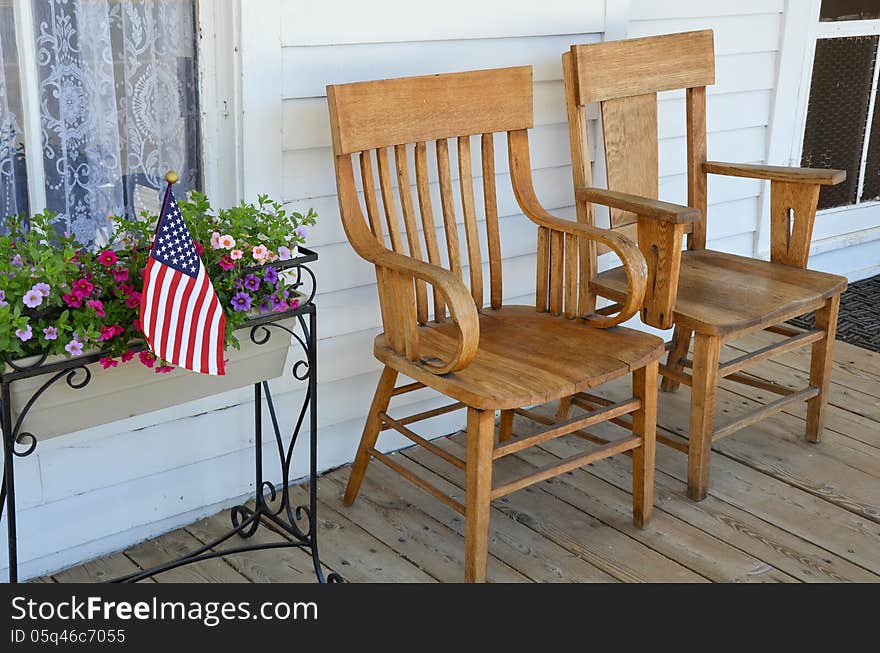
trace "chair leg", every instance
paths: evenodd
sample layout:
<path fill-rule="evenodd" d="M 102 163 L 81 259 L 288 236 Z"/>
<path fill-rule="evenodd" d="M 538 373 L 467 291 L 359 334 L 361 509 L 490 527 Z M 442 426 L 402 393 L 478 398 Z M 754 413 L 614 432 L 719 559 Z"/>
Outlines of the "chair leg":
<path fill-rule="evenodd" d="M 563 397 L 560 401 L 557 412 L 556 417 L 557 421 L 561 421 L 568 418 L 572 402 L 572 397 Z"/>
<path fill-rule="evenodd" d="M 684 368 L 681 363 L 681 359 L 686 357 L 689 349 L 692 336 L 691 330 L 676 326 L 673 333 L 672 347 L 668 353 L 666 361 L 666 367 L 676 372 L 682 372 Z M 665 392 L 670 392 L 675 391 L 681 383 L 665 376 L 661 382 L 661 390 Z"/>
<path fill-rule="evenodd" d="M 828 299 L 825 305 L 816 311 L 815 318 L 816 328 L 824 330 L 826 335 L 824 339 L 813 343 L 812 348 L 809 381 L 810 385 L 819 389 L 819 394 L 815 397 L 808 400 L 806 423 L 806 439 L 811 442 L 819 442 L 824 426 L 826 412 L 827 394 L 830 383 L 832 367 L 834 342 L 836 335 L 840 297 L 837 295 Z"/>
<path fill-rule="evenodd" d="M 633 415 L 633 434 L 641 436 L 643 442 L 641 447 L 632 451 L 633 470 L 633 521 L 637 527 L 644 528 L 650 520 L 653 510 L 653 495 L 654 483 L 657 405 L 657 389 L 658 362 L 654 361 L 646 366 L 633 372 L 632 379 L 633 395 L 641 400 L 642 406 Z"/>
<path fill-rule="evenodd" d="M 494 411 L 468 408 L 467 423 L 466 480 L 465 515 L 465 582 L 485 582 L 488 552 L 488 541 L 492 479 L 492 458 L 494 439 Z"/>
<path fill-rule="evenodd" d="M 514 417 L 515 413 L 514 410 L 502 410 L 501 412 L 499 430 L 499 442 L 505 442 L 511 439 Z"/>
<path fill-rule="evenodd" d="M 387 410 L 394 387 L 398 376 L 398 372 L 387 366 L 383 370 L 367 417 L 363 433 L 353 465 L 343 500 L 345 505 L 351 505 L 357 496 L 371 458 L 371 451 L 375 445 L 381 428 L 379 413 Z"/>
<path fill-rule="evenodd" d="M 705 499 L 708 489 L 710 456 L 712 443 L 714 405 L 715 403 L 721 341 L 719 337 L 697 333 L 694 342 L 694 357 L 692 373 L 692 389 L 688 459 L 688 496 L 696 502 Z"/>

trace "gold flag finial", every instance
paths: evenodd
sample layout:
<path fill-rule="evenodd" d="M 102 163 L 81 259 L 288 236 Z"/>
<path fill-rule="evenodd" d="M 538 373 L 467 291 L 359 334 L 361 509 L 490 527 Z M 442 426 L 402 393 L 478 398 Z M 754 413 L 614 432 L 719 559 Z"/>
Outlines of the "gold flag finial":
<path fill-rule="evenodd" d="M 166 182 L 170 184 L 174 184 L 178 182 L 179 178 L 178 174 L 174 170 L 169 170 L 165 175 Z"/>

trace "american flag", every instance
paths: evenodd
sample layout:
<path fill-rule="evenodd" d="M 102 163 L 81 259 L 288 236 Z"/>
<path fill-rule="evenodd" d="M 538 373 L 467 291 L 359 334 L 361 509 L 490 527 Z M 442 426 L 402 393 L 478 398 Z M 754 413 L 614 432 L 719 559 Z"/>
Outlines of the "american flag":
<path fill-rule="evenodd" d="M 225 375 L 224 354 L 225 314 L 198 254 L 169 184 L 151 252 L 144 273 L 144 287 L 140 306 L 141 325 L 147 341 L 155 355 L 171 364 L 201 373 L 216 375 Z"/>

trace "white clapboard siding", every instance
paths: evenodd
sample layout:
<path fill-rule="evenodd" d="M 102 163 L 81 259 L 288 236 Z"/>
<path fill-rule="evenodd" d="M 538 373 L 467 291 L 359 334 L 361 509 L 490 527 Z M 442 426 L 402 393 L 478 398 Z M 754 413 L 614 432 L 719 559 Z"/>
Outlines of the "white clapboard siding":
<path fill-rule="evenodd" d="M 715 29 L 717 83 L 708 89 L 709 157 L 756 163 L 767 157 L 767 128 L 774 99 L 785 3 L 781 0 L 676 0 L 671 2 L 595 0 L 452 0 L 434 5 L 409 0 L 265 2 L 252 14 L 251 0 L 242 0 L 240 86 L 248 97 L 236 99 L 241 177 L 238 190 L 245 196 L 267 190 L 283 198 L 294 211 L 314 207 L 320 216 L 309 242 L 320 254 L 317 275 L 319 469 L 346 464 L 353 457 L 380 366 L 370 352 L 381 321 L 373 271 L 348 246 L 339 219 L 325 96 L 326 84 L 526 64 L 534 68 L 535 127 L 530 134 L 535 183 L 541 202 L 562 217 L 574 217 L 560 56 L 571 44 L 602 41 L 607 16 L 609 34 L 631 37 L 704 28 Z M 22 575 L 33 576 L 116 550 L 229 506 L 252 490 L 252 389 L 246 388 L 43 442 L 33 456 L 17 461 Z M 504 137 L 496 145 L 496 173 L 502 241 L 505 302 L 531 304 L 534 295 L 535 229 L 520 212 L 510 187 Z M 718 177 L 709 180 L 709 244 L 716 248 L 750 255 L 761 204 L 762 182 Z M 684 95 L 680 91 L 660 93 L 660 196 L 671 201 L 686 203 Z M 288 435 L 304 387 L 289 375 L 271 382 L 283 432 Z M 439 405 L 443 400 L 428 389 L 395 398 L 393 405 L 406 413 Z M 464 425 L 459 411 L 433 420 L 422 429 L 429 436 L 447 433 Z M 301 434 L 293 475 L 306 474 L 306 433 Z M 265 420 L 266 470 L 276 469 L 269 420 Z M 386 432 L 378 445 L 387 451 L 405 444 L 401 437 Z M 479 157 L 475 156 L 473 174 L 478 211 L 482 211 Z M 819 266 L 838 265 L 835 250 L 814 257 Z M 596 157 L 597 114 L 594 106 L 589 113 L 593 153 Z M 858 266 L 871 268 L 867 255 L 855 251 Z M 834 235 L 819 222 L 816 234 Z M 601 268 L 613 265 L 612 257 L 602 257 Z M 436 171 L 431 193 L 437 200 Z M 452 174 L 458 175 L 452 147 Z M 207 159 L 221 154 L 206 150 Z"/>

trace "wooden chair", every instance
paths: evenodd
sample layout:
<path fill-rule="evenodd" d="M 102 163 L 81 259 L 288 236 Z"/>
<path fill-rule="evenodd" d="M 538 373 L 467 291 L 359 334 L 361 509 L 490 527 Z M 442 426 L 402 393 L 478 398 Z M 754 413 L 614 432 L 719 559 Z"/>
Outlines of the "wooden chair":
<path fill-rule="evenodd" d="M 367 420 L 344 498 L 348 505 L 355 500 L 371 457 L 380 461 L 465 516 L 465 580 L 483 582 L 486 573 L 490 500 L 620 452 L 631 452 L 633 463 L 633 507 L 635 524 L 645 525 L 652 510 L 657 365 L 664 349 L 662 338 L 617 326 L 639 309 L 647 282 L 644 257 L 632 242 L 613 232 L 551 216 L 539 204 L 532 184 L 527 131 L 533 124 L 531 67 L 510 68 L 327 86 L 341 216 L 348 239 L 360 256 L 375 264 L 384 332 L 375 338 L 374 355 L 384 366 Z M 508 176 L 496 171 L 495 143 L 507 131 L 510 179 L 521 211 L 537 225 L 537 306 L 507 306 L 502 303 L 502 257 L 495 182 Z M 631 413 L 633 435 L 614 441 L 600 440 L 597 449 L 556 463 L 524 477 L 492 487 L 493 461 L 544 441 Z M 514 412 L 526 406 L 552 401 L 632 373 L 632 397 L 523 438 L 511 440 Z M 628 284 L 618 316 L 582 314 L 578 270 L 591 264 L 590 242 L 598 242 L 619 254 Z M 465 472 L 465 504 L 444 494 L 397 460 L 376 450 L 377 434 L 389 427 Z M 412 423 L 457 409 L 467 409 L 466 457 L 462 459 L 411 431 Z M 427 386 L 454 400 L 449 406 L 407 416 L 392 417 L 386 412 L 391 398 Z M 456 138 L 460 213 L 456 209 L 448 139 Z M 482 173 L 482 215 L 478 216 L 473 177 Z M 438 194 L 443 234 L 438 240 L 434 214 Z M 493 441 L 496 409 L 502 411 L 498 444 Z M 479 141 L 480 165 L 473 166 L 472 138 Z M 462 216 L 466 251 L 461 251 L 458 216 Z M 487 272 L 489 307 L 484 307 L 484 276 Z M 437 180 L 429 170 L 429 157 L 435 158 Z M 400 374 L 414 381 L 395 386 Z M 485 236 L 479 235 L 481 218 L 485 218 Z M 412 189 L 413 160 L 417 201 Z M 469 287 L 461 279 L 465 268 Z M 354 154 L 360 174 L 356 180 Z M 378 167 L 378 194 L 374 174 Z"/>
<path fill-rule="evenodd" d="M 714 83 L 713 32 L 703 31 L 577 46 L 563 55 L 578 222 L 593 226 L 592 202 L 609 203 L 612 227 L 638 239 L 648 261 L 670 259 L 666 274 L 648 279 L 648 296 L 640 319 L 660 329 L 676 325 L 666 364 L 660 368 L 663 390 L 672 391 L 682 382 L 692 389 L 689 442 L 659 434 L 656 439 L 688 454 L 688 496 L 699 501 L 707 495 L 711 443 L 801 400 L 807 401 L 806 440 L 818 442 L 823 427 L 839 301 L 847 279 L 806 269 L 820 186 L 842 182 L 845 171 L 722 163 L 706 160 L 706 86 Z M 706 249 L 707 173 L 771 180 L 771 261 L 762 261 Z M 688 208 L 657 201 L 658 187 L 657 91 L 686 88 Z M 719 377 L 778 393 L 780 398 L 713 431 L 714 400 Z M 795 391 L 741 372 L 748 365 L 812 343 L 809 387 Z M 593 188 L 585 122 L 585 104 L 600 102 L 609 190 Z M 726 362 L 718 362 L 721 344 L 761 329 L 786 336 L 781 342 Z M 589 271 L 590 303 L 598 295 L 618 301 L 626 296 L 625 271 L 619 268 L 597 274 L 594 268 Z M 784 325 L 785 320 L 816 310 L 816 327 L 804 333 Z M 698 209 L 703 217 L 692 225 L 679 224 L 682 212 Z M 579 396 L 573 402 L 587 408 L 597 405 L 596 398 Z M 645 236 L 663 244 L 656 249 L 641 242 Z M 561 404 L 558 418 L 567 417 L 570 400 Z M 687 358 L 692 336 L 694 341 L 693 360 Z M 681 252 L 683 234 L 687 233 L 687 251 Z M 671 302 L 673 312 L 660 310 Z"/>

